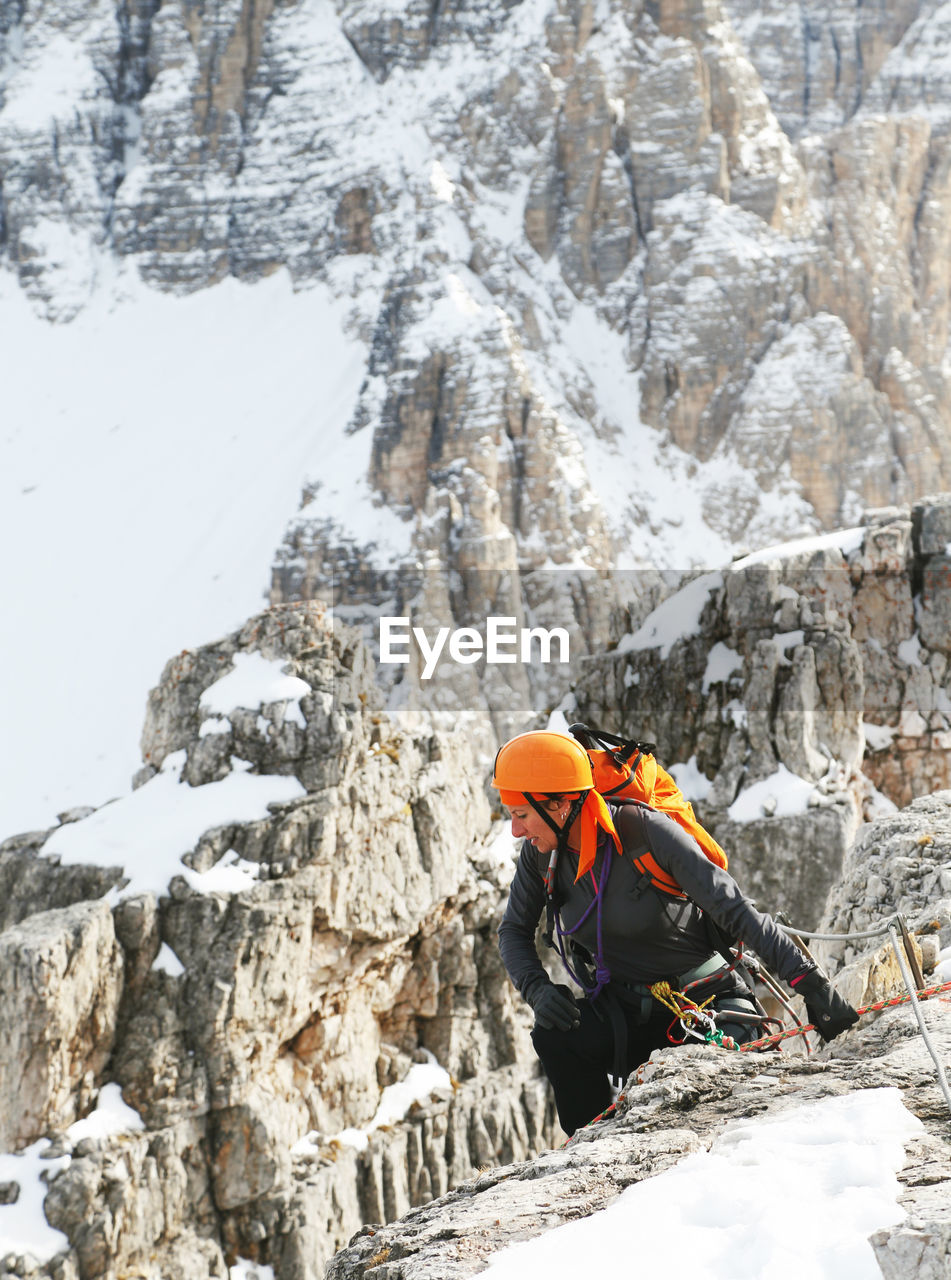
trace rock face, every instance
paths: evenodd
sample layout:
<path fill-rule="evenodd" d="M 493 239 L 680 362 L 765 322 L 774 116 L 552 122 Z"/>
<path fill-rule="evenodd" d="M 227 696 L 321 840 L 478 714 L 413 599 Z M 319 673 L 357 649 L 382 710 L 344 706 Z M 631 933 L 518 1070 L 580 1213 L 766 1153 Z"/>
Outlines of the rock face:
<path fill-rule="evenodd" d="M 738 880 L 767 910 L 787 909 L 805 929 L 817 923 L 862 819 L 951 784 L 951 688 L 948 684 L 946 553 L 951 504 L 941 496 L 912 507 L 872 513 L 865 527 L 822 543 L 791 544 L 690 582 L 605 655 L 589 660 L 574 692 L 573 717 L 657 743 L 657 757 L 680 777 L 700 816 L 728 851 Z"/>
<path fill-rule="evenodd" d="M 902 1269 L 913 1259 L 921 1274 L 936 1278 L 947 1274 L 950 1224 L 946 1195 L 951 1175 L 951 1150 L 946 1137 L 947 1112 L 920 1038 L 912 1035 L 905 1015 L 896 1011 L 883 1017 L 862 1035 L 861 1047 L 825 1052 L 819 1060 L 789 1059 L 764 1067 L 762 1056 L 726 1054 L 708 1046 L 691 1046 L 658 1055 L 650 1064 L 647 1083 L 629 1082 L 615 1117 L 579 1134 L 569 1147 L 543 1153 L 533 1161 L 491 1170 L 457 1188 L 453 1193 L 391 1225 L 365 1228 L 330 1264 L 326 1280 L 356 1280 L 383 1275 L 386 1280 L 458 1280 L 479 1273 L 498 1249 L 607 1207 L 626 1187 L 668 1170 L 687 1154 L 706 1150 L 730 1121 L 758 1121 L 814 1101 L 862 1089 L 892 1086 L 902 1089 L 906 1106 L 925 1123 L 925 1132 L 907 1146 L 901 1203 L 909 1217 L 904 1225 L 877 1233 L 872 1242 L 885 1278 L 910 1274 Z M 938 1044 L 948 1047 L 946 1017 L 929 1009 L 927 1020 Z"/>
<path fill-rule="evenodd" d="M 136 1271 L 157 1277 L 226 1276 L 226 1259 L 258 1258 L 286 1277 L 317 1277 L 334 1249 L 366 1220 L 396 1216 L 467 1177 L 481 1164 L 521 1158 L 550 1140 L 554 1118 L 531 1057 L 522 1009 L 502 974 L 493 932 L 513 862 L 485 844 L 491 826 L 481 770 L 462 737 L 402 733 L 381 713 L 365 650 L 355 636 L 315 605 L 270 610 L 221 643 L 173 659 L 151 698 L 143 740 L 144 766 L 134 795 L 58 829 L 48 841 L 7 842 L 7 873 L 73 902 L 39 913 L 23 891 L 0 932 L 6 980 L 0 1002 L 3 1145 L 15 1150 L 53 1134 L 53 1156 L 71 1156 L 49 1190 L 46 1215 L 68 1240 L 56 1274 L 102 1280 Z M 294 777 L 301 793 L 256 821 L 217 822 L 189 848 L 166 890 L 120 894 L 129 872 L 75 866 L 74 840 L 166 783 L 171 761 L 179 775 L 169 806 L 196 803 L 243 778 Z M 444 1087 L 405 1119 L 372 1129 L 362 1152 L 333 1136 L 371 1123 L 385 1087 L 400 1081 L 422 1059 L 442 1064 Z M 107 1080 L 118 1084 L 145 1126 L 113 1136 L 100 1127 L 71 1129 Z M 279 674 L 285 696 L 237 694 L 225 714 L 221 678 L 256 670 Z M 105 849 L 116 826 L 95 827 Z"/>
<path fill-rule="evenodd" d="M 5 980 L 0 995 L 0 1024 L 4 1029 L 0 1050 L 0 1149 L 15 1149 L 44 1133 L 65 1128 L 87 1110 L 103 1080 L 113 1046 L 123 979 L 123 954 L 116 938 L 111 909 L 100 899 L 63 909 L 37 912 L 15 927 L 0 932 L 0 957 Z"/>
<path fill-rule="evenodd" d="M 159 289 L 183 292 L 287 269 L 296 284 L 353 300 L 348 326 L 365 348 L 365 378 L 354 413 L 323 428 L 351 445 L 357 481 L 400 530 L 406 559 L 456 572 L 538 570 L 547 565 L 601 568 L 629 559 L 680 566 L 734 546 L 852 522 L 863 507 L 909 501 L 951 483 L 947 420 L 949 193 L 946 14 L 923 4 L 677 2 L 476 0 L 452 6 L 370 0 L 248 5 L 243 0 L 81 5 L 58 3 L 9 6 L 0 24 L 0 253 L 38 307 L 63 320 L 76 313 L 118 259 Z M 314 477 L 275 563 L 273 600 L 319 597 L 334 579 L 358 595 L 361 572 L 386 558 L 331 476 Z M 685 489 L 695 497 L 696 517 L 670 502 Z M 630 528 L 649 531 L 650 550 L 630 542 Z"/>
<path fill-rule="evenodd" d="M 467 1274 L 506 1238 L 494 1219 L 528 1232 L 522 1209 L 502 1205 L 510 1183 L 550 1175 L 564 1201 L 551 1220 L 605 1203 L 636 1176 L 658 1172 L 705 1141 L 711 1118 L 674 1124 L 659 1103 L 686 1089 L 683 1061 L 674 1054 L 653 1091 L 631 1094 L 619 1134 L 585 1162 L 572 1153 L 472 1182 L 476 1169 L 528 1159 L 559 1132 L 531 1052 L 525 1014 L 501 968 L 494 935 L 513 865 L 510 842 L 493 842 L 484 771 L 468 734 L 405 729 L 383 711 L 371 656 L 358 636 L 315 604 L 271 608 L 219 643 L 173 658 L 149 701 L 137 789 L 131 797 L 4 845 L 2 872 L 12 887 L 0 934 L 9 981 L 0 996 L 3 1144 L 16 1151 L 51 1136 L 47 1217 L 64 1242 L 45 1268 L 7 1257 L 0 1273 L 103 1280 L 136 1271 L 163 1277 L 222 1276 L 236 1257 L 271 1265 L 278 1280 L 312 1280 L 354 1231 L 416 1211 L 408 1226 L 366 1233 L 332 1265 L 340 1277 L 389 1260 L 390 1276 Z M 951 938 L 947 873 L 948 792 L 921 798 L 899 814 L 863 771 L 891 760 L 903 788 L 926 791 L 937 774 L 944 725 L 943 576 L 948 502 L 933 499 L 797 553 L 784 551 L 687 582 L 611 652 L 588 661 L 575 695 L 583 715 L 656 732 L 662 761 L 680 760 L 704 795 L 700 813 L 727 846 L 740 883 L 767 907 L 787 906 L 801 924 L 829 929 L 853 930 L 901 909 L 927 968 Z M 855 1083 L 896 1083 L 916 1097 L 922 1070 L 890 1056 L 901 1034 L 886 1019 L 841 1041 L 850 1061 L 806 1069 L 792 1055 L 782 1080 L 791 1097 L 811 1097 Z M 892 993 L 900 975 L 881 937 L 866 948 L 819 953 L 857 1004 Z M 700 1058 L 717 1124 L 745 1097 L 751 1069 L 731 1058 Z M 385 1088 L 436 1062 L 444 1071 L 402 1120 L 377 1113 Z M 257 818 L 213 808 L 212 798 L 262 781 L 290 787 Z M 934 1251 L 944 1226 L 930 1211 L 881 1248 L 900 1262 L 912 1248 Z M 180 815 L 197 803 L 203 816 L 169 861 L 160 839 L 164 811 Z M 136 1123 L 109 1127 L 105 1085 L 118 1085 Z M 453 1253 L 442 1214 L 463 1207 L 467 1223 Z M 124 814 L 159 795 L 151 824 L 131 828 Z M 149 888 L 135 845 L 166 869 Z M 625 1147 L 628 1124 L 645 1138 L 633 1167 Z M 866 828 L 846 854 L 861 818 L 889 810 Z"/>

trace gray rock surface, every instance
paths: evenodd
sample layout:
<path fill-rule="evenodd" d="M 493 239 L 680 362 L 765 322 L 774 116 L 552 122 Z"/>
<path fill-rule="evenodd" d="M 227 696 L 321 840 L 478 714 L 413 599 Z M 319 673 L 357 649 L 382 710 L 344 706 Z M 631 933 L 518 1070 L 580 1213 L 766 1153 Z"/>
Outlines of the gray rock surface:
<path fill-rule="evenodd" d="M 951 598 L 943 569 L 949 499 L 941 495 L 923 499 L 912 507 L 869 512 L 863 529 L 827 544 L 790 544 L 689 583 L 606 652 L 587 661 L 567 716 L 657 743 L 657 758 L 668 768 L 688 767 L 686 787 L 699 815 L 727 850 L 739 882 L 766 910 L 786 909 L 802 927 L 816 927 L 861 822 L 951 783 L 951 690 L 945 649 Z M 743 795 L 758 783 L 767 786 L 757 803 L 746 804 Z M 802 793 L 790 810 L 786 770 Z"/>
<path fill-rule="evenodd" d="M 81 309 L 118 260 L 160 290 L 188 292 L 232 276 L 249 282 L 285 268 L 297 287 L 320 287 L 348 303 L 347 331 L 365 347 L 366 375 L 353 416 L 332 429 L 365 435 L 366 478 L 376 499 L 405 520 L 406 561 L 493 572 L 585 565 L 595 571 L 631 555 L 630 529 L 650 530 L 651 558 L 681 568 L 706 535 L 718 549 L 851 522 L 864 506 L 905 502 L 949 484 L 947 348 L 949 223 L 947 60 L 951 29 L 940 5 L 813 0 L 791 3 L 559 0 L 549 5 L 477 0 L 454 6 L 344 0 L 326 7 L 219 0 L 198 10 L 177 0 L 123 7 L 28 2 L 10 7 L 0 23 L 0 252 L 40 311 L 64 321 Z M 358 599 L 364 570 L 390 568 L 365 530 L 332 513 L 316 477 L 300 477 L 306 500 L 275 560 L 273 600 L 320 597 L 334 580 Z M 685 513 L 670 508 L 671 490 L 696 497 L 700 540 L 680 537 Z M 572 616 L 598 641 L 580 606 Z M 49 102 L 36 89 L 57 82 Z"/>
<path fill-rule="evenodd" d="M 257 1259 L 283 1280 L 314 1280 L 356 1230 L 364 1233 L 332 1263 L 332 1277 L 386 1265 L 389 1276 L 470 1274 L 501 1243 L 606 1204 L 633 1180 L 661 1171 L 708 1142 L 717 1125 L 765 1106 L 755 1064 L 709 1051 L 667 1058 L 654 1080 L 630 1090 L 616 1127 L 524 1165 L 558 1135 L 549 1094 L 531 1055 L 525 1014 L 501 969 L 494 934 L 512 867 L 511 858 L 485 841 L 492 829 L 479 765 L 464 734 L 407 733 L 382 712 L 368 656 L 356 637 L 314 605 L 271 609 L 222 642 L 172 660 L 149 702 L 142 788 L 173 752 L 185 752 L 182 787 L 212 786 L 240 762 L 307 781 L 301 798 L 274 806 L 269 817 L 206 831 L 164 893 L 123 895 L 115 868 L 85 882 L 112 895 L 37 914 L 22 906 L 0 937 L 16 981 L 4 988 L 0 1064 L 8 1147 L 53 1135 L 50 1156 L 71 1158 L 53 1172 L 45 1212 L 69 1244 L 46 1268 L 10 1257 L 2 1272 L 90 1280 L 155 1269 L 164 1277 L 221 1276 L 234 1257 Z M 751 891 L 821 911 L 816 881 L 833 883 L 825 927 L 854 929 L 900 908 L 914 931 L 926 969 L 950 933 L 944 866 L 950 792 L 928 797 L 864 827 L 854 851 L 834 873 L 828 850 L 846 846 L 857 815 L 862 645 L 847 620 L 870 541 L 894 547 L 891 528 L 942 529 L 939 504 L 876 527 L 831 578 L 827 554 L 814 574 L 777 563 L 708 581 L 702 615 L 713 627 L 674 645 L 662 664 L 655 648 L 623 654 L 657 700 L 702 687 L 713 635 L 738 638 L 736 674 L 707 682 L 721 704 L 749 708 L 726 718 L 748 745 L 723 751 L 737 778 L 772 772 L 787 750 L 817 787 L 818 803 L 791 821 L 785 847 L 769 817 L 723 829 Z M 898 1083 L 925 1119 L 941 1110 L 907 1022 L 897 1010 L 861 1026 L 812 1060 L 785 1052 L 779 1102 L 880 1083 Z M 234 709 L 203 736 L 205 691 L 247 653 L 275 660 L 307 683 L 300 724 L 285 702 Z M 911 1162 L 908 1222 L 875 1246 L 896 1267 L 917 1248 L 926 1267 L 940 1256 L 946 1223 L 926 1188 L 944 1184 L 943 1163 L 918 1176 Z M 900 978 L 880 940 L 821 957 L 856 1004 L 891 995 Z M 391 1125 L 371 1126 L 383 1090 L 429 1055 L 447 1069 L 449 1081 Z M 68 1130 L 109 1080 L 145 1125 L 117 1133 Z M 43 864 L 38 892 L 77 893 L 77 867 L 53 864 L 34 835 L 7 849 L 26 869 Z M 226 853 L 257 874 L 234 892 L 201 891 L 199 876 L 227 864 Z M 843 780 L 808 763 L 831 743 L 853 772 Z M 534 1206 L 541 1178 L 551 1190 L 543 1220 L 512 1189 L 530 1184 Z M 715 745 L 726 723 L 703 712 L 701 695 L 691 712 Z M 778 684 L 776 720 L 757 719 L 761 696 Z M 365 1148 L 349 1146 L 344 1129 L 367 1128 Z M 798 621 L 810 644 L 788 637 Z"/>
<path fill-rule="evenodd" d="M 0 1150 L 17 1150 L 44 1133 L 65 1128 L 87 1110 L 105 1076 L 115 1039 L 123 975 L 123 954 L 116 939 L 111 909 L 100 899 L 56 910 L 40 911 L 0 933 L 0 1028 Z"/>
<path fill-rule="evenodd" d="M 883 1016 L 866 1032 L 853 1032 L 812 1059 L 725 1053 L 711 1046 L 690 1046 L 654 1055 L 642 1084 L 629 1080 L 614 1117 L 579 1133 L 569 1146 L 540 1154 L 535 1160 L 494 1169 L 456 1188 L 452 1193 L 390 1225 L 367 1227 L 332 1261 L 326 1280 L 458 1280 L 478 1273 L 499 1249 L 608 1206 L 625 1187 L 668 1170 L 688 1153 L 705 1150 L 728 1123 L 777 1115 L 809 1102 L 862 1089 L 890 1086 L 901 1088 L 907 1108 L 925 1123 L 924 1136 L 909 1143 L 900 1179 L 907 1224 L 877 1234 L 873 1243 L 885 1276 L 898 1276 L 901 1260 L 916 1256 L 927 1275 L 947 1275 L 950 1218 L 946 1192 L 951 1173 L 951 1148 L 947 1136 L 947 1110 L 934 1080 L 932 1065 L 905 1012 L 895 1010 Z M 925 1015 L 944 1055 L 951 1046 L 946 1016 L 932 1007 Z"/>
<path fill-rule="evenodd" d="M 481 1165 L 524 1157 L 552 1139 L 553 1112 L 530 1052 L 523 1008 L 503 978 L 494 932 L 513 862 L 486 843 L 493 829 L 481 771 L 464 736 L 403 732 L 382 713 L 365 650 L 354 633 L 330 621 L 321 606 L 270 609 L 223 642 L 173 659 L 150 700 L 143 741 L 146 789 L 170 753 L 184 753 L 181 788 L 212 786 L 236 768 L 299 778 L 301 798 L 272 806 L 268 818 L 216 827 L 200 837 L 164 893 L 122 894 L 123 870 L 55 864 L 37 836 L 11 843 L 7 854 L 38 898 L 21 888 L 14 922 L 0 932 L 6 981 L 0 994 L 3 1145 L 12 1150 L 51 1134 L 54 1154 L 73 1157 L 51 1184 L 46 1215 L 70 1242 L 48 1273 L 107 1280 L 135 1271 L 168 1279 L 227 1274 L 226 1258 L 259 1258 L 287 1277 L 316 1278 L 336 1247 L 365 1221 L 398 1214 L 447 1190 Z M 201 695 L 233 666 L 237 654 L 268 659 L 307 683 L 299 718 L 284 700 L 218 715 L 209 735 Z M 371 1124 L 385 1086 L 398 1083 L 420 1059 L 439 1061 L 452 1085 L 399 1120 L 370 1131 L 365 1152 L 347 1146 L 335 1134 Z M 66 1130 L 91 1107 L 105 1082 L 116 1082 L 146 1127 L 115 1134 Z M 246 870 L 242 887 L 203 890 L 200 876 L 238 857 Z M 98 896 L 54 911 L 35 912 L 45 894 Z M 0 1263 L 2 1275 L 27 1266 L 14 1258 Z"/>

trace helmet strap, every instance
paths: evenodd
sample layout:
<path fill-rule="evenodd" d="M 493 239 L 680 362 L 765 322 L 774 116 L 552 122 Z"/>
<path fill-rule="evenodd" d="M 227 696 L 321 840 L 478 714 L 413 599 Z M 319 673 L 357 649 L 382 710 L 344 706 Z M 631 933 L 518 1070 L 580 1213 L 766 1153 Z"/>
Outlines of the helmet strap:
<path fill-rule="evenodd" d="M 545 879 L 546 901 L 546 927 L 542 937 L 549 947 L 555 947 L 554 934 L 557 911 L 555 899 L 555 881 L 558 858 L 562 851 L 567 848 L 568 835 L 585 802 L 588 792 L 583 792 L 572 801 L 563 824 L 559 825 L 552 817 L 549 811 L 529 793 L 524 793 L 527 801 L 557 836 L 556 846 L 551 855 Z"/>
<path fill-rule="evenodd" d="M 525 793 L 526 800 L 556 835 L 558 839 L 558 846 L 559 852 L 567 846 L 567 837 L 585 802 L 587 792 L 581 792 L 571 803 L 563 824 L 559 824 L 541 802 L 529 793 Z"/>

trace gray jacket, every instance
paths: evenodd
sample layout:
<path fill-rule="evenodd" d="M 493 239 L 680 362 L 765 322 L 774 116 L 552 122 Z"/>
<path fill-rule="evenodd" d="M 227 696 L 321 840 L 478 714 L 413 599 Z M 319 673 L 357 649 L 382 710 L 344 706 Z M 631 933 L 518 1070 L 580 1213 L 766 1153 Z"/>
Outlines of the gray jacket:
<path fill-rule="evenodd" d="M 623 805 L 614 811 L 615 824 L 624 846 L 624 857 L 618 857 L 608 836 L 599 841 L 594 867 L 576 884 L 577 853 L 561 855 L 556 876 L 556 897 L 564 930 L 570 931 L 593 902 L 607 856 L 611 860 L 601 908 L 602 954 L 614 981 L 648 984 L 687 973 L 715 954 L 702 911 L 731 936 L 747 944 L 780 979 L 787 980 L 812 965 L 769 916 L 760 912 L 744 897 L 732 876 L 709 861 L 693 838 L 670 817 L 643 804 Z M 535 945 L 536 930 L 545 908 L 544 876 L 550 859 L 524 840 L 504 915 L 498 930 L 501 958 L 515 986 L 524 994 L 544 973 Z M 689 896 L 679 899 L 653 888 L 632 861 L 648 850 Z M 597 906 L 573 936 L 593 956 L 597 943 Z"/>

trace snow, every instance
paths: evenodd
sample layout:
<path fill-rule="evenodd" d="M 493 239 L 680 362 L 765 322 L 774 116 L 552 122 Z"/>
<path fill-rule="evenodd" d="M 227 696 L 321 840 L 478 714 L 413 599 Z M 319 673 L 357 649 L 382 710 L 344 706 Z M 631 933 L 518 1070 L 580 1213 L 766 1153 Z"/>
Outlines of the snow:
<path fill-rule="evenodd" d="M 702 613 L 707 604 L 710 593 L 721 588 L 723 584 L 723 575 L 719 572 L 711 572 L 699 576 L 664 601 L 651 612 L 636 633 L 623 637 L 616 648 L 618 653 L 660 648 L 660 660 L 666 660 L 674 643 L 699 633 Z"/>
<path fill-rule="evenodd" d="M 746 727 L 748 720 L 748 713 L 746 705 L 740 699 L 732 699 L 724 706 L 721 717 L 724 723 L 731 722 L 735 728 L 741 729 Z"/>
<path fill-rule="evenodd" d="M 781 561 L 802 555 L 830 549 L 837 549 L 847 556 L 861 547 L 866 531 L 864 525 L 830 533 L 800 538 L 762 549 L 735 561 L 732 566 L 733 569 L 743 569 L 756 565 L 766 564 L 774 560 Z"/>
<path fill-rule="evenodd" d="M 778 651 L 780 663 L 784 665 L 789 665 L 787 651 L 792 648 L 796 648 L 804 644 L 805 633 L 803 629 L 797 629 L 786 632 L 776 632 L 769 640 Z"/>
<path fill-rule="evenodd" d="M 230 732 L 232 727 L 229 719 L 225 717 L 217 716 L 204 719 L 200 725 L 199 730 L 199 738 L 202 738 L 219 734 L 226 734 Z"/>
<path fill-rule="evenodd" d="M 866 745 L 874 751 L 884 750 L 889 748 L 898 732 L 897 728 L 873 724 L 869 722 L 863 722 L 863 728 Z"/>
<path fill-rule="evenodd" d="M 783 817 L 805 812 L 815 789 L 814 784 L 791 773 L 784 765 L 780 764 L 775 773 L 743 790 L 726 811 L 730 820 L 740 823 L 755 821 L 765 816 Z"/>
<path fill-rule="evenodd" d="M 921 644 L 919 634 L 915 633 L 909 638 L 901 642 L 897 648 L 897 655 L 901 661 L 909 666 L 918 667 L 922 665 L 920 657 Z"/>
<path fill-rule="evenodd" d="M 935 969 L 935 977 L 938 982 L 942 983 L 951 981 L 951 947 L 946 947 L 939 952 Z"/>
<path fill-rule="evenodd" d="M 51 1227 L 46 1220 L 42 1207 L 48 1189 L 40 1177 L 42 1171 L 52 1175 L 69 1166 L 70 1156 L 43 1160 L 43 1154 L 50 1145 L 48 1139 L 41 1139 L 16 1155 L 0 1153 L 0 1183 L 16 1182 L 20 1189 L 18 1199 L 14 1204 L 0 1205 L 0 1257 L 10 1253 L 30 1255 L 39 1262 L 46 1262 L 56 1254 L 68 1248 L 69 1242 L 65 1234 Z"/>
<path fill-rule="evenodd" d="M 743 663 L 742 655 L 730 648 L 724 642 L 718 642 L 710 649 L 702 682 L 702 694 L 707 694 L 712 684 L 725 683 L 736 670 L 742 669 Z"/>
<path fill-rule="evenodd" d="M 120 1134 L 144 1130 L 144 1123 L 140 1115 L 123 1101 L 120 1086 L 116 1083 L 108 1083 L 101 1089 L 95 1110 L 79 1121 L 68 1127 L 66 1136 L 74 1146 L 84 1139 L 94 1139 L 99 1140 Z"/>
<path fill-rule="evenodd" d="M 568 709 L 574 711 L 574 702 L 573 695 L 568 694 L 556 708 L 550 713 L 545 727 L 549 731 L 568 735 L 570 726 L 565 713 Z"/>
<path fill-rule="evenodd" d="M 688 1258 L 691 1280 L 857 1280 L 880 1280 L 881 1273 L 867 1237 L 877 1230 L 901 1222 L 905 1214 L 896 1201 L 901 1188 L 895 1175 L 904 1162 L 904 1144 L 923 1130 L 920 1122 L 905 1109 L 899 1089 L 879 1088 L 828 1098 L 776 1115 L 730 1124 L 707 1152 L 692 1154 L 664 1173 L 631 1186 L 606 1209 L 500 1251 L 481 1274 L 487 1280 L 521 1280 L 537 1276 L 552 1280 L 575 1280 L 580 1275 L 667 1275 L 675 1258 Z"/>
<path fill-rule="evenodd" d="M 163 942 L 156 958 L 151 967 L 155 971 L 165 972 L 171 976 L 181 976 L 185 971 L 184 966 L 170 946 Z"/>
<path fill-rule="evenodd" d="M 868 822 L 887 817 L 898 812 L 898 806 L 869 782 L 866 784 L 862 808 L 864 820 Z"/>
<path fill-rule="evenodd" d="M 718 486 L 728 490 L 744 472 L 741 463 L 712 459 L 704 468 L 702 487 L 695 480 L 696 460 L 673 444 L 667 435 L 643 422 L 640 413 L 640 373 L 630 369 L 626 335 L 611 327 L 592 305 L 572 298 L 551 261 L 545 283 L 550 295 L 533 294 L 533 303 L 544 337 L 544 359 L 527 349 L 519 354 L 538 391 L 544 394 L 552 409 L 581 442 L 585 471 L 617 541 L 619 570 L 650 566 L 681 568 L 722 564 L 730 561 L 731 545 L 712 530 L 704 515 L 704 493 Z M 593 422 L 577 414 L 570 391 L 580 398 L 592 397 L 596 408 Z M 577 466 L 572 458 L 572 473 L 577 476 Z"/>
<path fill-rule="evenodd" d="M 291 1148 L 292 1154 L 303 1155 L 319 1150 L 319 1145 L 334 1141 L 361 1150 L 367 1150 L 370 1133 L 380 1128 L 396 1124 L 405 1117 L 414 1103 L 426 1101 L 435 1090 L 452 1089 L 452 1079 L 448 1072 L 438 1064 L 434 1056 L 427 1052 L 427 1062 L 414 1064 L 403 1081 L 386 1087 L 383 1091 L 374 1117 L 365 1128 L 347 1128 L 329 1137 L 324 1137 L 315 1131 L 311 1131 Z"/>
<path fill-rule="evenodd" d="M 268 38 L 288 51 L 286 83 L 247 129 L 235 186 L 211 164 L 203 180 L 211 217 L 267 199 L 267 235 L 307 274 L 314 245 L 299 229 L 304 211 L 319 223 L 326 194 L 368 184 L 394 201 L 374 218 L 375 254 L 341 254 L 326 267 L 328 284 L 295 290 L 286 270 L 250 285 L 231 279 L 181 298 L 157 293 L 92 245 L 102 217 L 73 227 L 59 209 L 18 233 L 45 275 L 79 315 L 56 327 L 37 317 L 13 275 L 0 275 L 0 345 L 4 352 L 4 421 L 0 437 L 0 539 L 19 550 L 4 567 L 0 590 L 13 618 L 5 633 L 2 720 L 6 725 L 0 834 L 50 825 L 59 810 L 128 794 L 147 693 L 171 655 L 224 635 L 262 607 L 275 553 L 290 522 L 321 521 L 371 551 L 371 566 L 407 559 L 414 526 L 377 502 L 366 478 L 383 378 L 367 375 L 367 344 L 383 293 L 419 253 L 439 265 L 401 355 L 436 350 L 482 333 L 495 351 L 512 342 L 537 401 L 551 406 L 553 434 L 564 440 L 565 506 L 600 506 L 617 534 L 621 566 L 723 564 L 731 549 L 704 519 L 704 495 L 752 478 L 739 461 L 713 459 L 703 467 L 640 417 L 640 374 L 631 368 L 631 334 L 606 318 L 618 299 L 597 304 L 573 297 L 555 259 L 543 267 L 524 239 L 523 214 L 538 147 L 507 138 L 512 172 L 488 189 L 489 165 L 468 165 L 444 143 L 462 111 L 497 83 L 500 63 L 530 66 L 548 21 L 550 0 L 526 0 L 470 47 L 441 42 L 417 72 L 396 66 L 380 85 L 359 61 L 332 6 L 309 0 L 274 12 Z M 39 30 L 25 48 L 14 30 L 7 44 L 5 120 L 47 126 L 69 106 L 72 129 L 86 131 L 112 103 L 95 72 L 96 38 L 83 43 Z M 198 61 L 177 12 L 161 8 L 152 35 L 166 53 L 143 101 L 124 118 L 128 165 L 108 216 L 130 217 L 156 175 L 146 144 L 166 113 L 188 104 Z M 691 194 L 700 253 L 764 254 L 775 239 L 752 215 Z M 614 14 L 598 38 L 599 52 L 624 80 L 629 32 Z M 486 288 L 469 268 L 475 248 L 513 281 L 512 299 Z M 535 314 L 541 335 L 535 352 L 522 349 L 525 314 Z M 99 189 L 93 174 L 72 192 L 77 209 Z M 580 530 L 568 552 L 582 565 L 588 552 Z M 227 732 L 223 719 L 210 716 L 201 733 Z M 368 425 L 350 432 L 358 399 Z M 103 3 L 97 21 L 108 30 L 113 11 Z M 296 511 L 307 481 L 313 499 Z M 472 361 L 473 384 L 488 364 Z"/>
<path fill-rule="evenodd" d="M 191 888 L 201 893 L 216 893 L 231 895 L 245 891 L 257 883 L 260 872 L 260 865 L 240 858 L 234 850 L 229 850 L 215 865 L 205 872 L 199 873 L 187 868 L 181 872 Z"/>
<path fill-rule="evenodd" d="M 513 876 L 521 842 L 512 837 L 510 823 L 504 821 L 496 825 L 493 833 L 485 844 L 479 851 L 478 862 L 495 868 L 497 874 L 502 873 L 509 879 Z"/>
<path fill-rule="evenodd" d="M 278 702 L 293 703 L 300 714 L 299 699 L 311 692 L 311 686 L 298 677 L 284 673 L 285 662 L 281 659 L 269 660 L 259 653 L 235 653 L 231 670 L 205 689 L 200 698 L 200 707 L 214 717 L 226 717 L 229 712 L 237 708 L 253 710 L 262 706 Z"/>
<path fill-rule="evenodd" d="M 140 763 L 138 748 L 147 692 L 172 654 L 218 638 L 264 607 L 272 560 L 309 476 L 323 479 L 311 509 L 399 556 L 406 545 L 406 528 L 394 514 L 374 506 L 366 479 L 371 433 L 345 434 L 365 369 L 366 348 L 347 335 L 346 304 L 320 286 L 295 293 L 285 272 L 251 286 L 231 280 L 184 298 L 165 297 L 122 275 L 69 324 L 51 325 L 37 317 L 13 279 L 0 273 L 0 345 L 4 352 L 4 409 L 0 440 L 0 542 L 17 551 L 2 558 L 0 589 L 8 607 L 3 650 L 4 670 L 17 676 L 3 681 L 0 834 L 52 825 L 56 811 L 125 794 Z"/>
<path fill-rule="evenodd" d="M 668 770 L 687 800 L 701 802 L 708 796 L 713 784 L 698 767 L 696 756 L 692 755 L 686 763 L 674 763 Z"/>
<path fill-rule="evenodd" d="M 202 834 L 210 829 L 230 823 L 249 822 L 268 817 L 268 804 L 287 802 L 306 794 L 295 777 L 250 774 L 250 763 L 232 758 L 233 771 L 219 781 L 192 788 L 180 779 L 187 753 L 181 751 L 168 755 L 159 773 L 131 794 L 101 808 L 87 818 L 57 828 L 42 847 L 43 854 L 57 853 L 64 864 L 90 863 L 102 866 L 122 865 L 129 882 L 122 892 L 125 896 L 148 892 L 164 894 L 173 875 L 185 875 L 195 887 L 204 891 L 217 890 L 216 868 L 202 876 L 188 870 L 179 859 L 194 848 Z"/>
<path fill-rule="evenodd" d="M 451 1076 L 431 1055 L 428 1062 L 414 1064 L 404 1080 L 384 1089 L 377 1111 L 371 1123 L 371 1129 L 395 1124 L 404 1117 L 414 1103 L 427 1099 L 436 1089 L 452 1089 Z"/>
<path fill-rule="evenodd" d="M 12 62 L 12 71 L 4 85 L 3 107 L 0 111 L 0 127 L 33 130 L 52 129 L 57 120 L 69 122 L 74 118 L 78 103 L 95 99 L 101 88 L 96 70 L 87 52 L 64 32 L 58 32 L 40 47 L 35 41 Z"/>
<path fill-rule="evenodd" d="M 235 1263 L 229 1269 L 229 1280 L 274 1280 L 274 1270 L 269 1266 L 249 1261 L 239 1257 Z"/>

